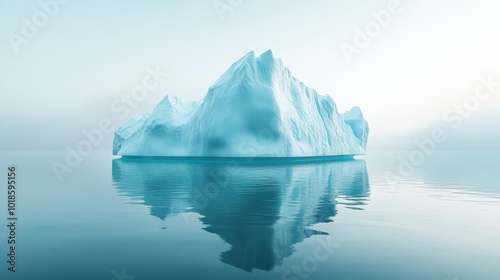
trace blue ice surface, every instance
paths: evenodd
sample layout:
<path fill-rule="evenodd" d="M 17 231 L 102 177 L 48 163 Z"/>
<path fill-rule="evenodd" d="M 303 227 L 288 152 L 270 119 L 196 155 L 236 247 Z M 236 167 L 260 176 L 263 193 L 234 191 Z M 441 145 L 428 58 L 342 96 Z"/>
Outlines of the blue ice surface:
<path fill-rule="evenodd" d="M 365 154 L 369 131 L 369 127 L 359 107 L 355 107 L 344 114 L 339 113 L 337 105 L 329 95 L 320 95 L 313 89 L 306 86 L 292 75 L 279 58 L 275 58 L 272 51 L 268 51 L 256 58 L 252 51 L 233 64 L 209 89 L 205 97 L 198 101 L 188 101 L 168 94 L 151 113 L 131 119 L 115 132 L 113 147 L 113 155 L 136 156 L 242 157 L 305 157 Z"/>
<path fill-rule="evenodd" d="M 156 162 L 186 163 L 213 164 L 218 165 L 229 164 L 233 164 L 249 166 L 254 165 L 258 166 L 263 165 L 288 165 L 293 164 L 316 163 L 324 163 L 342 161 L 347 161 L 356 160 L 357 155 L 335 155 L 333 156 L 320 156 L 298 157 L 207 157 L 173 156 L 122 156 L 121 159 L 125 162 L 131 162 L 135 161 L 140 162 L 147 162 L 151 163 Z"/>

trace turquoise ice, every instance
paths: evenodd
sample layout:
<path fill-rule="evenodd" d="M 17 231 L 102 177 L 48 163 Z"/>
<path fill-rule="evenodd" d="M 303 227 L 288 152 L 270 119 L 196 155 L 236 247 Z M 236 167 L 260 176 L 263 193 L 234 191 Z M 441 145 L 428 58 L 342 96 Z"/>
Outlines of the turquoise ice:
<path fill-rule="evenodd" d="M 115 132 L 113 150 L 113 154 L 129 156 L 193 156 L 216 157 L 297 157 L 365 154 L 369 131 L 369 127 L 358 106 L 343 115 L 339 113 L 335 102 L 327 95 L 321 95 L 292 76 L 290 71 L 270 50 L 257 57 L 252 51 L 236 62 L 210 87 L 206 96 L 200 101 L 186 101 L 168 94 L 157 106 L 152 113 L 131 119 Z"/>

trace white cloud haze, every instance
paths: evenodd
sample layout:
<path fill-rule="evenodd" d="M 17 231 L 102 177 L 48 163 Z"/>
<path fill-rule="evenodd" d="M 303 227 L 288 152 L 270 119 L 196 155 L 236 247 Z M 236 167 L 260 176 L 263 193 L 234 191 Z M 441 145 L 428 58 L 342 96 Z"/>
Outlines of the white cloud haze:
<path fill-rule="evenodd" d="M 369 150 L 388 149 L 411 149 L 415 139 L 426 136 L 435 127 L 452 125 L 442 119 L 443 113 L 474 92 L 480 78 L 490 75 L 500 82 L 500 41 L 498 37 L 500 26 L 500 2 L 492 0 L 474 1 L 420 1 L 400 0 L 401 12 L 392 15 L 390 21 L 376 36 L 370 37 L 370 43 L 347 60 L 341 48 L 341 44 L 354 44 L 358 28 L 362 29 L 375 20 L 373 15 L 387 8 L 391 1 L 243 1 L 220 17 L 211 0 L 181 1 L 66 1 L 26 43 L 12 44 L 12 33 L 21 36 L 27 21 L 43 9 L 37 1 L 14 1 L 0 0 L 0 34 L 4 35 L 0 43 L 0 127 L 1 131 L 0 150 L 63 150 L 68 145 L 75 145 L 82 137 L 81 130 L 96 128 L 102 118 L 112 116 L 111 103 L 140 83 L 148 66 L 159 65 L 171 75 L 142 102 L 132 109 L 130 115 L 148 113 L 168 92 L 191 100 L 202 98 L 213 83 L 233 62 L 251 50 L 260 53 L 270 48 L 280 57 L 298 79 L 322 94 L 330 94 L 343 112 L 356 105 L 360 105 L 371 126 Z M 459 129 L 449 134 L 450 140 L 441 148 L 452 149 L 499 148 L 500 91 L 483 101 Z M 108 135 L 99 149 L 111 149 L 112 135 Z"/>

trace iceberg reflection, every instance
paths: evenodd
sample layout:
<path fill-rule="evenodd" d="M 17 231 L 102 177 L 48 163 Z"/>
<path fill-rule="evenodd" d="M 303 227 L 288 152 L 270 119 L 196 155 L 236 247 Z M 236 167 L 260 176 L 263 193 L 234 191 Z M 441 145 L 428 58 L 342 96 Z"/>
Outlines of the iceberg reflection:
<path fill-rule="evenodd" d="M 347 202 L 347 207 L 362 210 L 368 201 L 369 185 L 366 165 L 364 161 L 358 160 L 302 164 L 265 163 L 257 162 L 198 161 L 146 158 L 122 158 L 113 160 L 112 172 L 114 182 L 120 194 L 130 197 L 150 207 L 150 214 L 161 219 L 182 213 L 195 212 L 202 216 L 201 221 L 205 226 L 204 230 L 216 234 L 232 247 L 221 255 L 221 261 L 247 271 L 254 269 L 269 271 L 294 252 L 294 245 L 316 234 L 328 234 L 310 229 L 314 224 L 332 222 L 332 218 L 337 214 L 338 197 Z"/>

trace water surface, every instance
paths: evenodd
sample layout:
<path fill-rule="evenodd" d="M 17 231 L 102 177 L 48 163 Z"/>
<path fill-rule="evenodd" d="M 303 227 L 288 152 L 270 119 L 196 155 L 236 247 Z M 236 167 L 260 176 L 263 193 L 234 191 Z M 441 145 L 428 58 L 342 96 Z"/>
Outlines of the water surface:
<path fill-rule="evenodd" d="M 437 153 L 410 172 L 399 172 L 400 162 L 396 153 L 373 153 L 360 160 L 305 163 L 263 162 L 200 161 L 135 158 L 115 158 L 104 152 L 93 153 L 59 183 L 51 167 L 52 161 L 65 159 L 63 153 L 2 153 L 2 167 L 14 163 L 18 167 L 19 189 L 18 265 L 16 273 L 8 273 L 4 264 L 0 266 L 0 279 L 133 279 L 194 279 L 493 279 L 500 279 L 500 164 L 498 154 L 480 153 Z M 6 260 L 6 231 L 0 231 L 0 250 Z M 1 221 L 6 221 L 6 210 L 0 212 Z M 1 199 L 0 208 L 5 209 L 6 199 Z M 5 182 L 6 172 L 2 172 L 0 179 Z"/>

